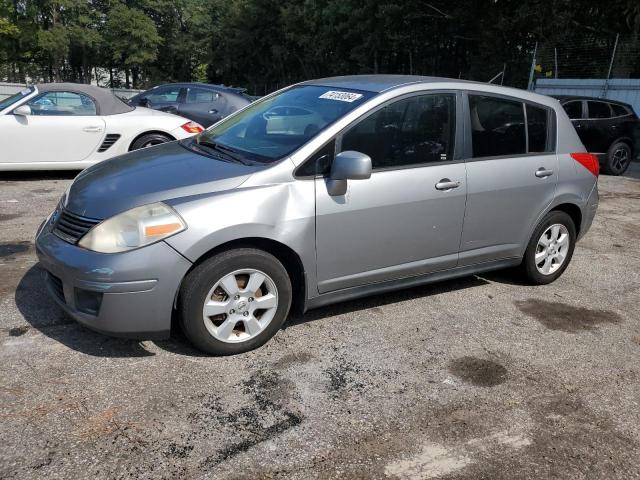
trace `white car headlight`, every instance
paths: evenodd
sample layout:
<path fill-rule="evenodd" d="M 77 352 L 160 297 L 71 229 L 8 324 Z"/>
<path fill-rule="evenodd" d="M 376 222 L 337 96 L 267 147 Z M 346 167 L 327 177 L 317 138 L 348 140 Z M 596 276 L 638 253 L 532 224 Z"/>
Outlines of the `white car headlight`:
<path fill-rule="evenodd" d="M 101 253 L 117 253 L 141 247 L 154 243 L 186 229 L 186 224 L 172 208 L 163 203 L 159 202 L 134 208 L 114 216 L 102 222 L 94 227 L 81 238 L 78 245 L 84 248 Z"/>

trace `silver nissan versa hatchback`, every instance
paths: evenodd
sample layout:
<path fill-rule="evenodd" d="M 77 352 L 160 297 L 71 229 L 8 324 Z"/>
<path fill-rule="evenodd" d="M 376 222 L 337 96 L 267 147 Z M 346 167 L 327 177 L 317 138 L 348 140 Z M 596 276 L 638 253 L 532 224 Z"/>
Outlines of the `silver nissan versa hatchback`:
<path fill-rule="evenodd" d="M 139 339 L 167 337 L 175 311 L 187 336 L 200 350 L 221 355 L 244 352 L 262 345 L 281 328 L 293 306 L 304 310 L 339 301 L 500 268 L 519 266 L 526 281 L 542 285 L 556 280 L 569 265 L 576 241 L 588 231 L 598 206 L 598 159 L 587 153 L 557 99 L 493 85 L 427 77 L 379 75 L 329 78 L 301 83 L 266 96 L 216 124 L 198 136 L 134 152 L 92 166 L 78 176 L 37 233 L 37 255 L 47 274 L 47 285 L 55 300 L 77 321 L 100 332 Z"/>

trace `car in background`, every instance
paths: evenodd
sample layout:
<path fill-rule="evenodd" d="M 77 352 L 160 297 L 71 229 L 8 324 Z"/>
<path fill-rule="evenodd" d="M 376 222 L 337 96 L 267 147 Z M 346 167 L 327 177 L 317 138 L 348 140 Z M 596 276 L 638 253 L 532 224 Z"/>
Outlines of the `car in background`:
<path fill-rule="evenodd" d="M 371 294 L 518 265 L 527 282 L 546 285 L 557 279 L 569 265 L 576 242 L 590 229 L 598 204 L 598 160 L 587 152 L 556 99 L 500 86 L 428 77 L 383 75 L 326 78 L 294 85 L 258 100 L 195 137 L 136 152 L 109 162 L 109 168 L 91 167 L 77 177 L 37 233 L 36 250 L 51 295 L 74 319 L 100 332 L 135 338 L 165 338 L 170 332 L 173 318 L 180 320 L 186 336 L 203 351 L 221 355 L 245 352 L 263 344 L 280 330 L 292 308 L 308 309 Z"/>
<path fill-rule="evenodd" d="M 202 126 L 182 117 L 126 104 L 108 90 L 91 85 L 67 83 L 54 83 L 30 86 L 0 102 L 0 171 L 21 170 L 83 169 L 100 161 L 134 150 L 188 137 L 204 130 Z"/>
<path fill-rule="evenodd" d="M 624 173 L 637 154 L 638 137 L 640 133 L 640 122 L 631 105 L 621 102 L 590 97 L 570 96 L 554 96 L 558 99 L 571 120 L 579 136 L 589 152 L 596 154 L 600 161 L 603 172 L 612 175 L 620 175 Z"/>
<path fill-rule="evenodd" d="M 129 100 L 129 105 L 146 107 L 183 116 L 197 122 L 206 127 L 211 125 L 252 102 L 254 98 L 244 93 L 244 89 L 201 83 L 176 83 L 157 86 L 151 89 L 136 95 Z"/>

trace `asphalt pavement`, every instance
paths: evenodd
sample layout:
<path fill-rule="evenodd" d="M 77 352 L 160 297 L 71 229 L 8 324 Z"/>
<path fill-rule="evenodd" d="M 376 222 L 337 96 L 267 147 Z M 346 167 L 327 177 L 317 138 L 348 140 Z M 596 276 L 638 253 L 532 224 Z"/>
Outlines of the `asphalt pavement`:
<path fill-rule="evenodd" d="M 295 319 L 262 349 L 236 357 L 212 358 L 195 351 L 179 332 L 166 341 L 135 341 L 110 338 L 91 332 L 65 316 L 47 295 L 33 247 L 34 231 L 53 208 L 75 173 L 0 173 L 0 479 L 93 478 L 329 479 L 334 478 L 465 479 L 564 478 L 640 479 L 640 165 L 635 164 L 625 178 L 600 177 L 601 204 L 592 229 L 578 245 L 571 266 L 556 283 L 541 287 L 524 286 L 513 272 L 497 272 L 362 299 L 315 310 Z"/>

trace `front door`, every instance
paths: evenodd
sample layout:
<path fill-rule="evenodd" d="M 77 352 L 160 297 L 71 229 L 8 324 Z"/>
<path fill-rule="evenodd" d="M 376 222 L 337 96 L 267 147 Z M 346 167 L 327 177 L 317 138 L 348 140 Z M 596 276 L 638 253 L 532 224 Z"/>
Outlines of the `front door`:
<path fill-rule="evenodd" d="M 456 95 L 452 93 L 431 93 L 411 96 L 388 103 L 352 126 L 337 141 L 339 151 L 356 150 L 367 154 L 372 158 L 373 172 L 370 179 L 349 181 L 347 193 L 341 196 L 329 196 L 325 178 L 316 178 L 316 231 L 318 288 L 320 293 L 456 267 L 465 206 L 466 178 L 464 162 L 455 161 L 456 127 Z"/>
<path fill-rule="evenodd" d="M 553 200 L 557 182 L 559 165 L 555 150 L 555 142 L 551 108 L 525 103 L 519 100 L 482 94 L 470 94 L 466 117 L 470 140 L 467 164 L 467 201 L 459 262 L 461 266 L 516 257 L 522 254 L 534 224 L 541 214 Z"/>

